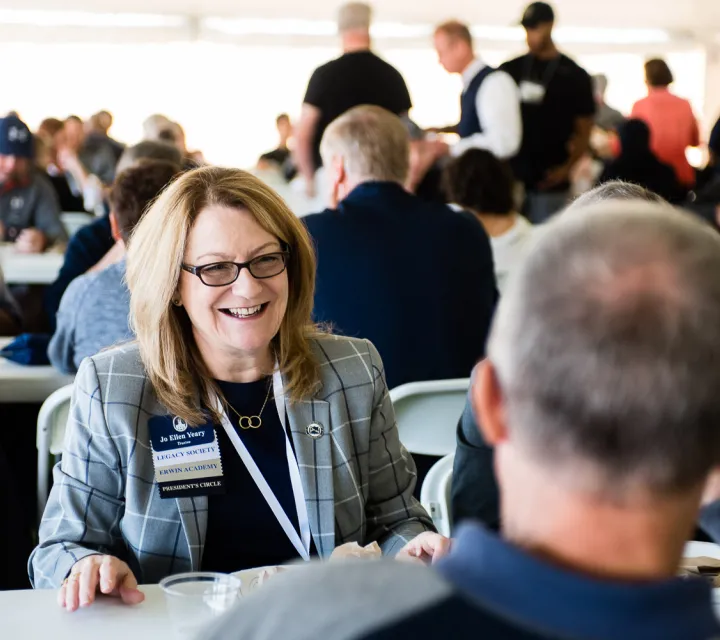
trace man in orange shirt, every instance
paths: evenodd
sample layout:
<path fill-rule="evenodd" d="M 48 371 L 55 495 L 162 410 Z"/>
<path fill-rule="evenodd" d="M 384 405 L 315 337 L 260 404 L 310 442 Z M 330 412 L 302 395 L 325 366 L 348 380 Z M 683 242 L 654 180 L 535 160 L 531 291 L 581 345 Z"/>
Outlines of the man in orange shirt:
<path fill-rule="evenodd" d="M 659 159 L 673 167 L 680 182 L 688 188 L 694 186 L 696 179 L 695 170 L 688 162 L 685 154 L 687 147 L 697 147 L 700 143 L 698 125 L 689 102 L 670 93 L 668 87 L 674 80 L 672 73 L 663 59 L 651 59 L 645 65 L 646 82 L 649 93 L 647 97 L 634 104 L 631 117 L 643 120 L 648 124 L 651 132 L 651 148 Z"/>

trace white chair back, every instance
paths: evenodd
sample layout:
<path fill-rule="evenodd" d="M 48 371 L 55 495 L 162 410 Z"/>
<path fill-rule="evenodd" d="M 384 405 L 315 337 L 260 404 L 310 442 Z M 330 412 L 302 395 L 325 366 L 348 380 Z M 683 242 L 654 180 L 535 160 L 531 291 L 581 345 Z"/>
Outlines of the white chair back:
<path fill-rule="evenodd" d="M 444 457 L 431 467 L 421 487 L 421 503 L 432 519 L 435 526 L 440 534 L 450 538 L 452 525 L 451 496 L 452 477 L 454 460 L 454 453 Z"/>
<path fill-rule="evenodd" d="M 94 220 L 94 215 L 84 212 L 63 212 L 61 215 L 61 221 L 69 237 L 71 237 L 81 228 Z"/>
<path fill-rule="evenodd" d="M 465 406 L 470 379 L 458 379 L 408 383 L 391 390 L 390 395 L 394 407 L 401 443 L 412 453 L 436 456 L 444 456 L 455 452 L 456 446 L 456 428 Z"/>
<path fill-rule="evenodd" d="M 41 518 L 49 495 L 50 475 L 50 455 L 60 455 L 63 449 L 65 429 L 68 421 L 73 385 L 69 384 L 55 391 L 47 398 L 41 407 L 38 417 L 37 427 L 36 444 L 38 452 L 38 461 L 37 494 L 38 522 Z"/>

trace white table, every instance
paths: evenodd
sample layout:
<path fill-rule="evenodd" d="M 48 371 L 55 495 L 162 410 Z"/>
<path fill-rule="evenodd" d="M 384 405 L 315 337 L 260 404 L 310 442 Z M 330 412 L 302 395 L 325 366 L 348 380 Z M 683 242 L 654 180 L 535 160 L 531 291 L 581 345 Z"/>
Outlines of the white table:
<path fill-rule="evenodd" d="M 29 590 L 0 592 L 0 634 L 3 638 L 29 640 L 138 640 L 174 640 L 172 627 L 165 607 L 164 596 L 159 586 L 141 586 L 147 600 L 137 606 L 125 606 L 118 599 L 101 597 L 90 607 L 69 613 L 56 604 L 57 591 L 53 590 Z"/>
<path fill-rule="evenodd" d="M 0 264 L 7 284 L 52 284 L 56 279 L 64 260 L 64 254 L 53 250 L 40 254 L 21 254 L 16 251 L 13 244 L 0 243 Z"/>
<path fill-rule="evenodd" d="M 64 375 L 55 370 L 52 366 L 25 366 L 12 362 L 0 357 L 0 403 L 41 403 L 54 391 L 73 382 L 73 376 Z M 0 337 L 0 350 L 8 344 L 13 338 Z"/>
<path fill-rule="evenodd" d="M 92 606 L 70 613 L 60 608 L 56 603 L 57 591 L 50 589 L 11 591 L 0 591 L 0 638 L 10 640 L 176 640 L 162 591 L 158 585 L 140 586 L 146 597 L 145 601 L 139 605 L 125 606 L 118 599 L 100 596 Z M 257 587 L 255 580 L 264 568 L 241 571 L 234 574 L 242 580 L 242 595 L 249 595 Z"/>

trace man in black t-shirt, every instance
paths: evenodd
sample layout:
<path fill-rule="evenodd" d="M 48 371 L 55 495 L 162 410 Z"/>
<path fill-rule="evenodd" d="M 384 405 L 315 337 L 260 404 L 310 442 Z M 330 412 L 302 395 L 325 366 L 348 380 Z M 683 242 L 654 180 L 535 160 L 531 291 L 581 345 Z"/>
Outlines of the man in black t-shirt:
<path fill-rule="evenodd" d="M 511 163 L 518 179 L 524 183 L 527 195 L 525 212 L 533 223 L 542 222 L 564 207 L 569 197 L 570 175 L 573 167 L 588 150 L 595 108 L 591 77 L 572 60 L 559 52 L 553 41 L 554 12 L 551 6 L 542 2 L 535 2 L 526 9 L 521 22 L 526 31 L 529 53 L 503 64 L 500 68 L 512 76 L 520 88 L 523 125 L 523 140 L 520 151 Z"/>
<path fill-rule="evenodd" d="M 305 97 L 300 120 L 296 127 L 294 157 L 300 175 L 304 178 L 308 197 L 315 197 L 315 172 L 322 164 L 319 151 L 322 136 L 329 123 L 353 107 L 366 104 L 379 106 L 398 115 L 405 115 L 412 106 L 407 87 L 400 73 L 370 50 L 370 30 L 371 8 L 363 3 L 349 3 L 340 8 L 338 26 L 343 48 L 343 55 L 316 69 L 310 79 Z"/>

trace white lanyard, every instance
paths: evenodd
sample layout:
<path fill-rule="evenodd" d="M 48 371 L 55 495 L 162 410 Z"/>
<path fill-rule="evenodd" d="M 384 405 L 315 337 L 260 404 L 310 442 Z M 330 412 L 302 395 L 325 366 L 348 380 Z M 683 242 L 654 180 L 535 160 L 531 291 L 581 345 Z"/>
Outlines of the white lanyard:
<path fill-rule="evenodd" d="M 249 452 L 228 418 L 219 400 L 216 399 L 218 413 L 222 416 L 222 425 L 229 438 L 245 466 L 289 539 L 301 557 L 306 561 L 310 561 L 310 531 L 308 515 L 298 465 L 287 432 L 285 425 L 286 414 L 281 375 L 277 367 L 273 377 L 273 387 L 276 405 L 282 429 L 285 435 L 287 456 L 290 476 L 302 539 L 300 536 Z"/>

